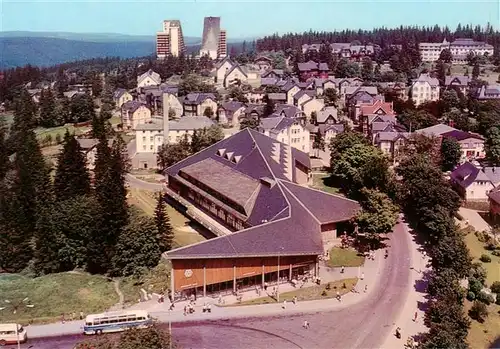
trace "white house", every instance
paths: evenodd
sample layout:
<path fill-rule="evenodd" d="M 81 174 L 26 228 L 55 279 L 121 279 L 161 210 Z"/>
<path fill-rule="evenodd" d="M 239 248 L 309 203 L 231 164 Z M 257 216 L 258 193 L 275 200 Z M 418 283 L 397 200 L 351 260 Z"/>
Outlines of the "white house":
<path fill-rule="evenodd" d="M 113 101 L 115 102 L 115 106 L 117 109 L 121 109 L 122 105 L 127 102 L 134 100 L 132 96 L 127 90 L 120 88 L 114 92 L 113 97 Z"/>
<path fill-rule="evenodd" d="M 301 110 L 302 110 L 308 119 L 309 119 L 312 113 L 312 112 L 316 112 L 317 115 L 325 106 L 323 99 L 321 99 L 311 98 L 300 105 Z"/>
<path fill-rule="evenodd" d="M 161 78 L 159 74 L 150 69 L 151 70 L 149 70 L 143 74 L 137 77 L 137 87 L 153 86 L 162 84 L 161 83 Z"/>
<path fill-rule="evenodd" d="M 495 187 L 494 183 L 488 175 L 480 168 L 469 162 L 466 162 L 458 167 L 450 174 L 450 180 L 452 184 L 466 201 L 488 201 L 488 195 Z"/>
<path fill-rule="evenodd" d="M 264 134 L 283 143 L 309 154 L 310 148 L 310 134 L 300 119 L 289 118 L 282 116 L 272 116 L 270 117 L 261 119 L 258 130 Z"/>
<path fill-rule="evenodd" d="M 135 129 L 138 124 L 143 123 L 149 122 L 151 119 L 151 110 L 143 104 L 138 101 L 128 101 L 122 105 L 121 110 L 121 121 L 124 128 Z"/>
<path fill-rule="evenodd" d="M 185 96 L 183 100 L 184 114 L 186 116 L 199 116 L 204 115 L 206 109 L 210 108 L 212 111 L 214 116 L 217 115 L 217 110 L 218 106 L 217 104 L 215 95 L 211 93 L 190 93 Z"/>
<path fill-rule="evenodd" d="M 436 101 L 439 100 L 440 92 L 439 80 L 437 78 L 433 78 L 427 73 L 425 74 L 420 74 L 419 78 L 414 80 L 411 86 L 411 95 L 414 102 L 416 106 L 426 102 Z"/>
<path fill-rule="evenodd" d="M 167 99 L 169 107 L 169 111 L 171 111 L 175 113 L 172 117 L 179 118 L 183 115 L 183 106 L 181 102 L 177 96 L 171 93 L 163 93 L 163 100 Z"/>

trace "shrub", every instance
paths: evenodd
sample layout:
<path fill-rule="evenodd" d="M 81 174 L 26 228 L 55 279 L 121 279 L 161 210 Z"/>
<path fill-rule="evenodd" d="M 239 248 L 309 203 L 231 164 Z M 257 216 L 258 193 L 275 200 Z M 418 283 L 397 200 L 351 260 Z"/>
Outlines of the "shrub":
<path fill-rule="evenodd" d="M 475 293 L 473 294 L 478 295 L 481 290 L 482 290 L 483 286 L 483 285 L 480 280 L 477 279 L 473 277 L 470 277 L 469 280 L 469 291 Z"/>
<path fill-rule="evenodd" d="M 469 315 L 472 319 L 476 320 L 481 323 L 484 322 L 485 319 L 488 315 L 488 311 L 486 306 L 483 302 L 475 301 L 473 305 L 469 311 Z"/>
<path fill-rule="evenodd" d="M 475 293 L 470 291 L 467 294 L 467 300 L 472 301 L 470 302 L 474 301 L 476 297 L 475 298 Z"/>
<path fill-rule="evenodd" d="M 323 290 L 321 294 L 321 296 L 327 296 L 327 294 L 326 290 Z"/>
<path fill-rule="evenodd" d="M 500 305 L 500 292 L 498 295 L 497 293 L 496 300 L 495 304 Z"/>
<path fill-rule="evenodd" d="M 500 257 L 500 250 L 496 250 L 492 252 L 492 255 Z"/>
<path fill-rule="evenodd" d="M 495 298 L 494 296 L 483 291 L 482 291 L 477 294 L 476 295 L 476 299 L 481 302 L 486 303 L 484 304 L 489 305 L 494 302 L 495 302 Z"/>
<path fill-rule="evenodd" d="M 485 249 L 489 250 L 490 251 L 494 251 L 498 249 L 498 245 L 497 244 L 493 242 L 489 242 L 485 247 Z"/>
<path fill-rule="evenodd" d="M 480 242 L 485 242 L 486 240 L 485 233 L 483 231 L 479 232 L 480 231 L 475 231 L 474 234 Z"/>
<path fill-rule="evenodd" d="M 482 254 L 480 258 L 481 261 L 485 263 L 489 263 L 491 262 L 491 258 L 490 256 L 486 254 Z"/>
<path fill-rule="evenodd" d="M 497 281 L 493 282 L 490 288 L 493 293 L 500 294 L 500 281 Z"/>
<path fill-rule="evenodd" d="M 469 276 L 474 278 L 478 280 L 484 285 L 486 280 L 487 275 L 487 271 L 486 270 L 480 262 L 477 262 L 472 265 Z"/>

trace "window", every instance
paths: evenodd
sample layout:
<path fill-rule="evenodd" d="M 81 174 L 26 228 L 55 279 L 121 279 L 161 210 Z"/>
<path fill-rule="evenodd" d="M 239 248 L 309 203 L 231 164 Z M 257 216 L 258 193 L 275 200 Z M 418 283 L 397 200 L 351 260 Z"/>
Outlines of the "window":
<path fill-rule="evenodd" d="M 153 142 L 153 136 L 150 137 L 150 142 Z"/>
<path fill-rule="evenodd" d="M 146 145 L 143 145 L 143 150 L 146 150 Z"/>
<path fill-rule="evenodd" d="M 150 150 L 153 150 L 153 145 L 150 145 Z"/>
<path fill-rule="evenodd" d="M 145 142 L 146 142 L 146 137 L 144 137 L 146 136 L 142 137 L 142 141 Z"/>

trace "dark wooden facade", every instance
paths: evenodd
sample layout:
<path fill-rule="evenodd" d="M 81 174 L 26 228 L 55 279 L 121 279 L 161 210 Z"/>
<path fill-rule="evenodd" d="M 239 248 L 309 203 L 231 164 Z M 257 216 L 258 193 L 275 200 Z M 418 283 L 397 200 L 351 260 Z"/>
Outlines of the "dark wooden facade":
<path fill-rule="evenodd" d="M 287 271 L 291 272 L 295 268 L 311 266 L 312 269 L 316 265 L 317 259 L 316 255 L 310 256 L 281 256 L 278 261 L 278 256 L 266 257 L 232 258 L 208 259 L 176 259 L 172 260 L 173 288 L 175 292 L 187 290 L 225 282 L 236 282 L 238 280 L 254 276 L 261 276 L 264 281 L 264 275 L 278 271 L 278 262 L 280 271 Z"/>

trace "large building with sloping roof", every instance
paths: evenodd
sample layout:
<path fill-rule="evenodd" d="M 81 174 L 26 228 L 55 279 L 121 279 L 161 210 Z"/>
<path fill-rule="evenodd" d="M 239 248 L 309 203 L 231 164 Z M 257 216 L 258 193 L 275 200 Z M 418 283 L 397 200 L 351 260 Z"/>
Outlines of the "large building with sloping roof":
<path fill-rule="evenodd" d="M 330 194 L 307 187 L 311 168 L 309 155 L 252 129 L 245 129 L 178 163 L 166 170 L 167 184 L 166 193 L 180 205 L 193 206 L 216 223 L 225 227 L 226 232 L 220 232 L 216 238 L 166 252 L 163 257 L 172 261 L 171 288 L 177 293 L 205 295 L 223 290 L 235 291 L 244 287 L 253 287 L 277 280 L 278 270 L 282 278 L 291 279 L 305 273 L 317 275 L 318 257 L 324 253 L 330 241 L 336 238 L 338 230 L 343 230 L 357 213 L 360 207 L 357 202 L 337 195 Z"/>

